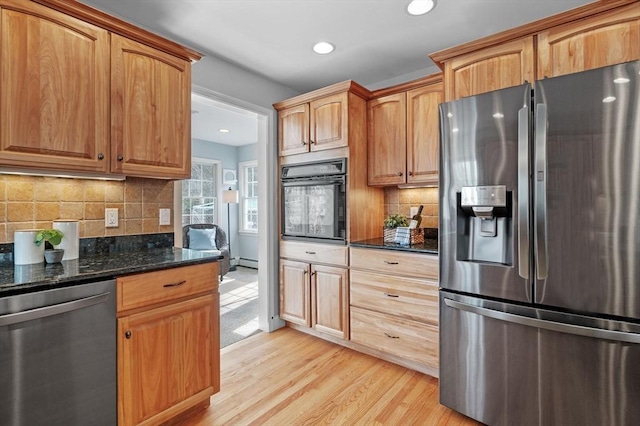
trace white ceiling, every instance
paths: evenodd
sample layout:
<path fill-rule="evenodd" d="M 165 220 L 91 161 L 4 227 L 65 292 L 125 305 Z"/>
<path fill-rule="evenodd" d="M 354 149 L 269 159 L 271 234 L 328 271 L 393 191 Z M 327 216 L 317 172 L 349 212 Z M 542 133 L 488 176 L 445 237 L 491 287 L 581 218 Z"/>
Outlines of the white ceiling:
<path fill-rule="evenodd" d="M 438 0 L 435 9 L 427 15 L 411 16 L 406 11 L 408 0 L 129 0 L 81 0 L 86 3 L 208 55 L 219 57 L 302 93 L 342 81 L 352 79 L 370 89 L 378 88 L 410 80 L 438 71 L 428 54 L 486 36 L 589 3 L 594 0 Z M 332 42 L 337 48 L 332 54 L 323 56 L 313 53 L 311 49 L 314 43 L 322 40 Z M 194 130 L 203 128 L 206 124 L 196 123 L 206 115 L 195 114 Z M 236 144 L 248 143 L 236 138 Z M 227 139 L 235 139 L 231 131 Z"/>

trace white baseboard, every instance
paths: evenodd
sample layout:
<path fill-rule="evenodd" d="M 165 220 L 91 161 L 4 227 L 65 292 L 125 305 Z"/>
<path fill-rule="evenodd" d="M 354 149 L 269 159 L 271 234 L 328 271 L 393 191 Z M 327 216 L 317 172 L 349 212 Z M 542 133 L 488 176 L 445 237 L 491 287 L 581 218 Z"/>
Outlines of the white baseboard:
<path fill-rule="evenodd" d="M 254 260 L 252 260 L 241 258 L 239 261 L 238 265 L 255 269 L 258 269 L 258 262 Z"/>

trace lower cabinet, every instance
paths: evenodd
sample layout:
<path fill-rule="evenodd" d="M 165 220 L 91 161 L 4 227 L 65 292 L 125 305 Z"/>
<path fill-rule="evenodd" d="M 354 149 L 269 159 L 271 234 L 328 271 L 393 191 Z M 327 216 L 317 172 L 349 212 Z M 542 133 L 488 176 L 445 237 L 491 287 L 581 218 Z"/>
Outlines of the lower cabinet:
<path fill-rule="evenodd" d="M 357 248 L 351 247 L 350 295 L 350 325 L 352 342 L 392 356 L 394 361 L 400 360 L 405 365 L 436 377 L 438 376 L 438 292 L 437 275 L 438 257 L 432 255 L 388 250 Z"/>
<path fill-rule="evenodd" d="M 216 262 L 122 277 L 118 278 L 118 407 L 119 425 L 137 425 L 158 424 L 172 419 L 184 412 L 198 406 L 208 407 L 210 396 L 219 391 L 219 317 L 218 266 Z"/>
<path fill-rule="evenodd" d="M 312 260 L 324 261 L 346 258 L 346 247 L 339 247 L 345 252 L 343 257 L 333 255 L 326 259 L 322 258 L 325 252 L 322 245 L 283 241 L 281 245 L 281 253 L 299 257 L 302 259 L 280 259 L 280 317 L 288 322 L 313 329 L 319 332 L 343 339 L 349 339 L 349 304 L 348 271 L 346 267 L 314 263 Z M 283 245 L 287 247 L 282 251 Z M 336 246 L 331 246 L 334 251 Z"/>

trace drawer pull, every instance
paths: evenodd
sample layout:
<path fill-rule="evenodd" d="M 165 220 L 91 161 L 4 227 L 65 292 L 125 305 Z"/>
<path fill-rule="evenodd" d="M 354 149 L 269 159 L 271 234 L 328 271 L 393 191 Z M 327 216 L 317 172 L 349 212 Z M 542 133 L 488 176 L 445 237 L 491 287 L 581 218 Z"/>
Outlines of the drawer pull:
<path fill-rule="evenodd" d="M 391 265 L 395 265 L 399 264 L 399 262 L 391 261 L 389 261 L 385 260 L 384 263 L 387 264 Z"/>
<path fill-rule="evenodd" d="M 392 294 L 385 292 L 384 295 L 388 297 L 396 298 L 400 297 L 398 296 L 400 295 Z"/>
<path fill-rule="evenodd" d="M 307 254 L 315 255 L 317 253 L 314 251 L 305 251 L 306 255 Z"/>
<path fill-rule="evenodd" d="M 182 285 L 186 283 L 186 280 L 184 280 L 182 281 L 163 285 L 163 287 L 167 288 L 172 287 L 177 287 Z"/>
<path fill-rule="evenodd" d="M 401 338 L 399 336 L 395 336 L 387 333 L 386 332 L 384 333 L 386 337 L 393 339 L 397 339 Z"/>

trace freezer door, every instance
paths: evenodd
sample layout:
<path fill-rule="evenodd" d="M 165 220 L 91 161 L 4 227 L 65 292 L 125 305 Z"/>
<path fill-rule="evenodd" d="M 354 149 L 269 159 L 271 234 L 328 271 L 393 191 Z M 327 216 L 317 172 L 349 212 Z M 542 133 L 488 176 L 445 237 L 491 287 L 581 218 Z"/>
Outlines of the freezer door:
<path fill-rule="evenodd" d="M 640 191 L 640 61 L 627 63 L 535 82 L 535 130 L 534 210 L 536 266 L 535 301 L 541 304 L 587 313 L 598 313 L 640 319 Z"/>
<path fill-rule="evenodd" d="M 529 215 L 530 209 L 529 183 L 530 179 L 531 85 L 519 86 L 440 104 L 440 225 L 439 232 L 440 286 L 447 289 L 510 300 L 532 302 L 531 282 L 530 225 Z"/>
<path fill-rule="evenodd" d="M 497 425 L 636 425 L 640 424 L 640 347 L 640 325 L 631 323 L 574 315 L 474 298 L 441 291 L 440 298 L 440 402 L 486 424 Z"/>

